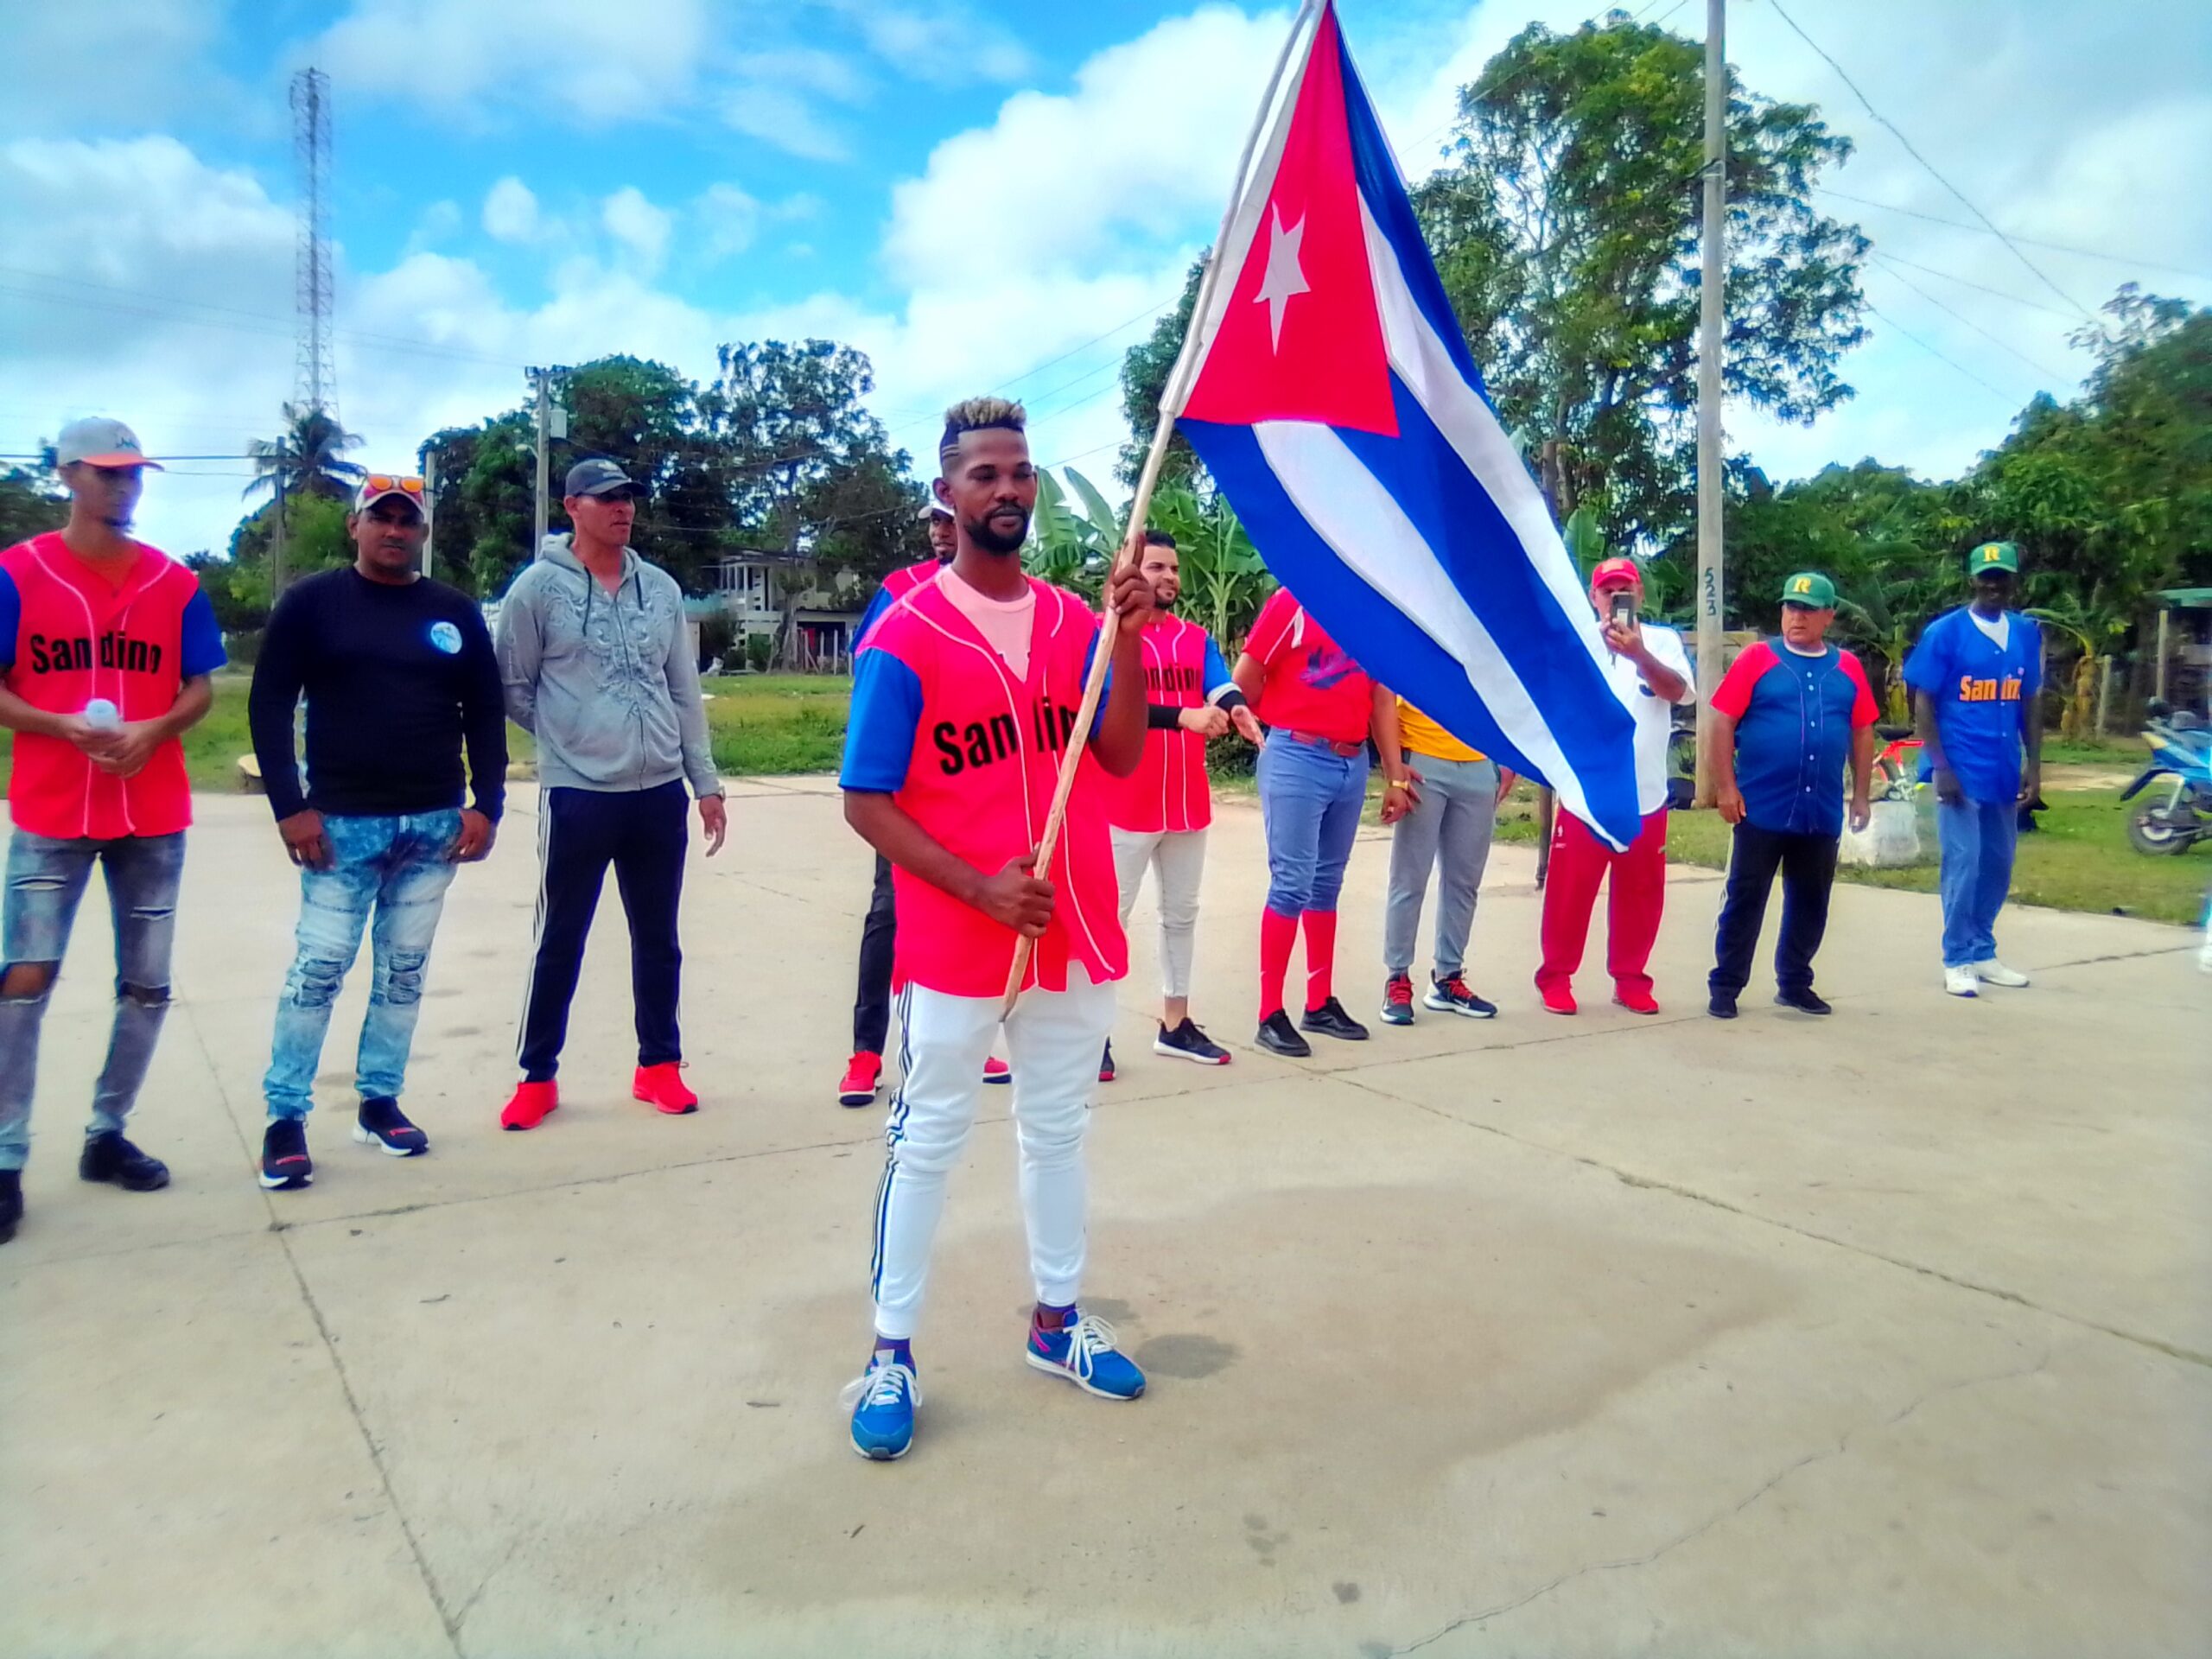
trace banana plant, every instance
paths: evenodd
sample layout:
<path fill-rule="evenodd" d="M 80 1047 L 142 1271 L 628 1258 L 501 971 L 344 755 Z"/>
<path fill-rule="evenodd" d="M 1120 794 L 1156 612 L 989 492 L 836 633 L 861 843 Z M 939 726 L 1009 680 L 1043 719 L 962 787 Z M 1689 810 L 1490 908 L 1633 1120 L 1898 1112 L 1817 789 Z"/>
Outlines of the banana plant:
<path fill-rule="evenodd" d="M 1175 486 L 1159 490 L 1153 498 L 1149 522 L 1175 537 L 1179 549 L 1185 613 L 1204 626 L 1230 657 L 1276 584 L 1227 499 L 1217 494 L 1204 501 L 1189 487 Z"/>

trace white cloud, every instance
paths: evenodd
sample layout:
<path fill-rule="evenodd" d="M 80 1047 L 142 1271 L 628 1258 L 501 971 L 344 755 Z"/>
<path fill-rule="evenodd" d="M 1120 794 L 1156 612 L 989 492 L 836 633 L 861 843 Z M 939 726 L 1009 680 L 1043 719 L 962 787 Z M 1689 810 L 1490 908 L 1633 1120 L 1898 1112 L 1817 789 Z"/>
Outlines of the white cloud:
<path fill-rule="evenodd" d="M 957 4 L 926 6 L 881 3 L 881 0 L 837 0 L 836 8 L 849 17 L 874 51 L 903 73 L 935 85 L 949 86 L 982 82 L 1013 84 L 1035 74 L 1036 58 L 1015 36 L 996 25 L 977 18 L 970 8 Z"/>
<path fill-rule="evenodd" d="M 815 47 L 792 47 L 739 54 L 730 60 L 731 66 L 741 78 L 754 83 L 779 85 L 795 92 L 815 94 L 849 105 L 861 102 L 870 90 L 870 82 L 849 57 Z"/>
<path fill-rule="evenodd" d="M 749 247 L 756 237 L 762 215 L 761 205 L 753 195 L 734 184 L 718 181 L 704 190 L 692 205 L 692 216 L 699 232 L 705 256 L 710 260 L 730 257 Z"/>
<path fill-rule="evenodd" d="M 6 7 L 7 52 L 17 68 L 0 104 L 0 131 L 51 132 L 58 126 L 119 126 L 138 132 L 184 110 L 221 102 L 230 90 L 227 80 L 212 70 L 206 60 L 227 10 L 226 0 L 134 0 L 127 10 L 99 25 L 70 7 L 32 3 Z"/>
<path fill-rule="evenodd" d="M 647 274 L 658 269 L 665 252 L 673 224 L 673 215 L 652 203 L 637 188 L 626 187 L 607 197 L 602 205 L 601 221 L 607 232 L 635 257 Z"/>
<path fill-rule="evenodd" d="M 538 201 L 534 193 L 518 178 L 510 175 L 499 180 L 486 194 L 482 211 L 482 224 L 486 233 L 498 241 L 523 244 L 534 240 L 540 232 L 541 219 Z"/>
<path fill-rule="evenodd" d="M 357 0 L 352 12 L 322 35 L 312 55 L 320 64 L 376 65 L 391 72 L 361 75 L 350 90 L 363 97 L 404 98 L 456 124 L 483 124 L 487 111 L 524 114 L 541 125 L 549 104 L 559 116 L 593 124 L 658 118 L 691 97 L 696 67 L 711 54 L 715 8 L 706 0 L 627 0 L 617 6 L 597 0 L 540 0 L 524 9 L 500 0 Z"/>
<path fill-rule="evenodd" d="M 803 95 L 788 88 L 758 82 L 743 84 L 724 93 L 719 104 L 722 118 L 730 129 L 773 145 L 803 159 L 834 162 L 846 160 L 850 151 L 844 136 L 820 116 Z"/>

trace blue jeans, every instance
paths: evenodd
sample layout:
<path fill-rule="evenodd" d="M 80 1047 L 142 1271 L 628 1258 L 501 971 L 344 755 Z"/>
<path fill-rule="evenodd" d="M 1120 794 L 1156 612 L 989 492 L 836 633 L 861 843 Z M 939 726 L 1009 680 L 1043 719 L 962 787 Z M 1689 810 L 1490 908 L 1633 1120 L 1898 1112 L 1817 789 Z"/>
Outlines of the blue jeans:
<path fill-rule="evenodd" d="M 1938 803 L 1937 814 L 1941 854 L 1940 888 L 1943 914 L 1942 957 L 1947 969 L 1990 960 L 1996 954 L 1993 926 L 2008 894 L 2017 842 L 2017 804 L 2011 800 L 1998 804 L 1968 800 L 1959 805 Z"/>
<path fill-rule="evenodd" d="M 1338 756 L 1325 746 L 1299 741 L 1280 727 L 1269 731 L 1257 762 L 1257 779 L 1270 874 L 1267 906 L 1282 915 L 1295 917 L 1308 910 L 1334 912 L 1363 804 L 1370 766 L 1364 746 L 1351 757 Z"/>
<path fill-rule="evenodd" d="M 363 1098 L 398 1098 L 419 1014 L 426 963 L 447 891 L 457 869 L 450 853 L 461 828 L 457 810 L 396 817 L 325 817 L 325 833 L 334 862 L 328 870 L 303 869 L 296 957 L 278 1001 L 271 1060 L 263 1084 L 270 1117 L 304 1117 L 313 1107 L 312 1093 L 334 1000 L 358 953 L 365 926 L 372 927 L 372 988 L 358 1048 L 357 1089 Z"/>
<path fill-rule="evenodd" d="M 175 907 L 184 857 L 184 834 L 108 840 L 48 838 L 17 830 L 10 841 L 6 863 L 4 909 L 0 911 L 0 968 L 35 967 L 45 970 L 42 982 L 30 993 L 0 996 L 0 1170 L 21 1169 L 26 1162 L 41 1026 L 94 862 L 103 867 L 117 943 L 117 1005 L 107 1056 L 96 1086 L 87 1136 L 121 1129 L 141 1088 L 168 1009 Z"/>

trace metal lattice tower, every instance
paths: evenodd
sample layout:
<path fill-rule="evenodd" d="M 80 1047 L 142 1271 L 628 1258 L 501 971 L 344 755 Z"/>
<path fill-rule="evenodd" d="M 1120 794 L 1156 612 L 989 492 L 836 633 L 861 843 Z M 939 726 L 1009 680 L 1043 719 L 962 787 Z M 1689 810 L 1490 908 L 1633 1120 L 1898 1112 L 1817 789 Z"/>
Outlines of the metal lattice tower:
<path fill-rule="evenodd" d="M 333 303 L 333 279 L 327 234 L 331 124 L 328 77 L 315 68 L 298 70 L 290 81 L 289 103 L 294 117 L 295 155 L 299 194 L 296 283 L 297 328 L 295 401 L 299 409 L 335 412 L 335 385 L 330 340 Z"/>

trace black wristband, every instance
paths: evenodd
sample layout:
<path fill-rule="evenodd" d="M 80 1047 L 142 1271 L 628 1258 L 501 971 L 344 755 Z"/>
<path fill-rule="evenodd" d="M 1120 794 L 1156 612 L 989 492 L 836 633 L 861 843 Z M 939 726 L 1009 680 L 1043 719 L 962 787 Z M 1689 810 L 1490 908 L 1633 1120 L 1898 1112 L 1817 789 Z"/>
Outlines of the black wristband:
<path fill-rule="evenodd" d="M 1170 730 L 1179 728 L 1183 709 L 1174 706 L 1147 704 L 1147 726 L 1149 730 Z"/>

